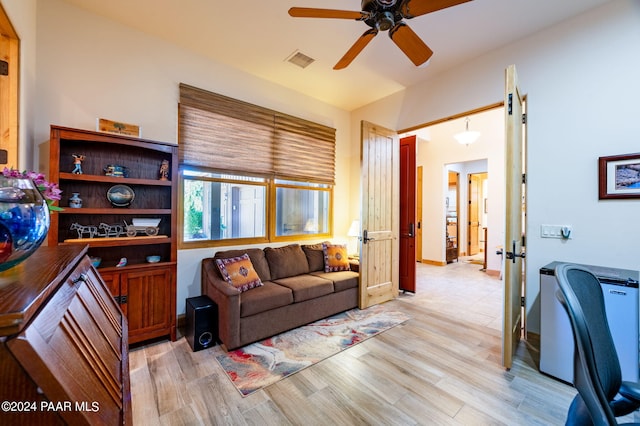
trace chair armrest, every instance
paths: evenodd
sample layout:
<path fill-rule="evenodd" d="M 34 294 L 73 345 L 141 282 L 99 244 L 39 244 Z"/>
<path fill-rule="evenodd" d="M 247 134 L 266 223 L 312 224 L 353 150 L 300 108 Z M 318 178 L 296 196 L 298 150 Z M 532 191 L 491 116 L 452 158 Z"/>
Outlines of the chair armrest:
<path fill-rule="evenodd" d="M 239 291 L 227 283 L 221 276 L 213 258 L 206 258 L 202 260 L 201 290 L 203 294 L 207 294 L 209 285 L 213 286 L 215 290 L 228 297 L 232 297 L 235 295 L 239 295 Z"/>
<path fill-rule="evenodd" d="M 640 383 L 635 382 L 623 381 L 621 384 L 619 391 L 620 395 L 621 395 L 629 400 L 640 403 Z"/>
<path fill-rule="evenodd" d="M 221 277 L 217 267 L 213 258 L 204 258 L 201 263 L 201 291 L 215 302 L 218 308 L 218 325 L 219 337 L 226 347 L 230 348 L 239 346 L 240 338 L 240 312 L 241 292 L 230 285 Z"/>

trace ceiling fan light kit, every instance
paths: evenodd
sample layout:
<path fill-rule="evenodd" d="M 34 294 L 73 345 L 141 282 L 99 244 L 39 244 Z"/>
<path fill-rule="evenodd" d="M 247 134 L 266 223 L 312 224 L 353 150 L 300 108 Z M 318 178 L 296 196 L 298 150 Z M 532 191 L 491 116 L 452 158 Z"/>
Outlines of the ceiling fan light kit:
<path fill-rule="evenodd" d="M 420 66 L 429 60 L 434 53 L 403 20 L 412 18 L 461 4 L 473 0 L 361 0 L 361 12 L 327 9 L 293 7 L 289 9 L 289 15 L 293 17 L 315 18 L 350 19 L 365 22 L 369 27 L 338 62 L 334 67 L 335 70 L 346 68 L 376 35 L 380 31 L 388 31 L 391 39 L 416 66 Z"/>

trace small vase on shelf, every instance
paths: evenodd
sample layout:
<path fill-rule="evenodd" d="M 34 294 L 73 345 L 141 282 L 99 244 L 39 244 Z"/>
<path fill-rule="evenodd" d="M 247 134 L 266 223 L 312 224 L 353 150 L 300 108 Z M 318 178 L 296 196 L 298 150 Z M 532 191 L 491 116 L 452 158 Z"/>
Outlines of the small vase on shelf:
<path fill-rule="evenodd" d="M 79 196 L 79 192 L 73 192 L 71 197 L 69 199 L 69 207 L 72 208 L 81 208 L 82 206 L 82 200 Z"/>

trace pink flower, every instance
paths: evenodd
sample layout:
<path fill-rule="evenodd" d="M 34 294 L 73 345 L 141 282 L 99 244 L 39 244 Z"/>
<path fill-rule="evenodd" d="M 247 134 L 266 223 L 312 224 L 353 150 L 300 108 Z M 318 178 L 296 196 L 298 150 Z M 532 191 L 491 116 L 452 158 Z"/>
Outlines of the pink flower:
<path fill-rule="evenodd" d="M 10 169 L 6 167 L 2 170 L 2 175 L 9 178 L 28 178 L 32 180 L 46 200 L 50 210 L 57 211 L 64 210 L 59 207 L 53 205 L 54 202 L 60 200 L 62 191 L 61 191 L 56 183 L 52 183 L 47 181 L 42 173 L 31 171 L 19 171 L 12 168 Z"/>

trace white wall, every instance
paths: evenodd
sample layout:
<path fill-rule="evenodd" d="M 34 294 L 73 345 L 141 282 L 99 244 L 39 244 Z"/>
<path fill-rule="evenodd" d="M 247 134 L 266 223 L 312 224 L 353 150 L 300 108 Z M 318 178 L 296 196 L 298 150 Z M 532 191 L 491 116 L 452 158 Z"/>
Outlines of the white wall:
<path fill-rule="evenodd" d="M 31 123 L 37 144 L 48 140 L 50 124 L 94 130 L 97 117 L 142 125 L 143 138 L 177 143 L 177 109 L 179 92 L 178 84 L 182 82 L 336 128 L 336 185 L 334 191 L 334 233 L 337 238 L 345 237 L 353 215 L 343 213 L 350 200 L 352 151 L 349 113 L 273 84 L 188 52 L 172 45 L 58 0 L 37 0 L 37 68 L 26 71 L 37 74 L 37 99 L 29 105 L 36 111 L 35 120 Z M 184 313 L 184 298 L 200 295 L 200 260 L 215 253 L 213 249 L 183 250 L 178 253 L 178 279 L 177 312 Z"/>
<path fill-rule="evenodd" d="M 528 94 L 528 158 L 527 297 L 528 329 L 539 333 L 539 269 L 550 261 L 560 260 L 633 269 L 640 269 L 640 259 L 636 248 L 640 233 L 640 200 L 598 201 L 597 159 L 601 156 L 638 152 L 638 101 L 640 93 L 637 71 L 640 67 L 640 3 L 636 0 L 618 0 L 483 56 L 421 84 L 353 112 L 354 127 L 362 118 L 398 129 L 406 128 L 503 100 L 504 70 L 509 64 L 516 64 L 523 91 Z M 565 224 L 573 226 L 573 239 L 566 241 L 540 238 L 540 224 Z"/>

